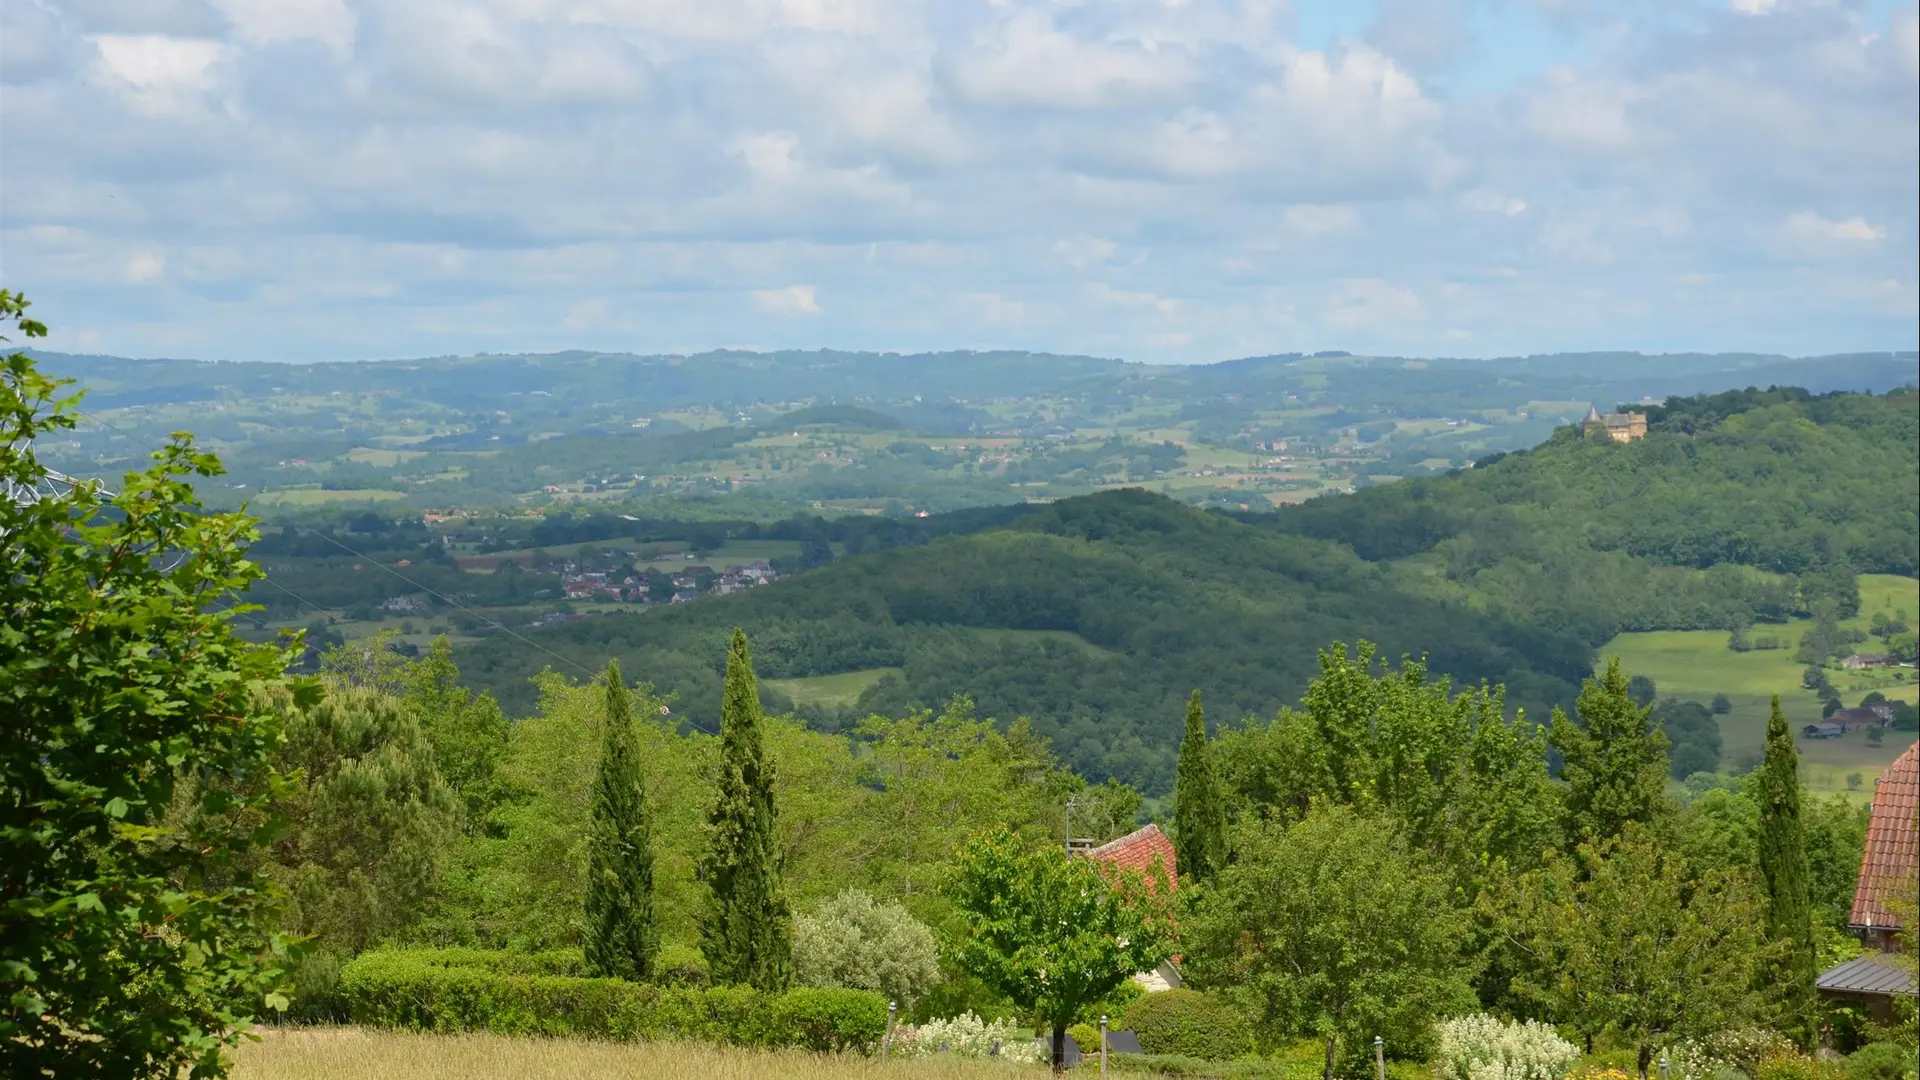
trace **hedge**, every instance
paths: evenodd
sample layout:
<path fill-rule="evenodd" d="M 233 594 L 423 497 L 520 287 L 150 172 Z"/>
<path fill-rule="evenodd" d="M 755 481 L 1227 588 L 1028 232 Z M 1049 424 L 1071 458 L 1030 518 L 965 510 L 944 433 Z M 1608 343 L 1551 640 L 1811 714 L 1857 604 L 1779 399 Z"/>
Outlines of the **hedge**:
<path fill-rule="evenodd" d="M 1228 1061 L 1248 1054 L 1252 1049 L 1251 1035 L 1243 1019 L 1227 1005 L 1200 992 L 1182 987 L 1143 996 L 1128 1007 L 1121 1026 L 1133 1030 L 1146 1053 L 1223 1061 Z"/>
<path fill-rule="evenodd" d="M 541 960 L 504 958 L 512 954 L 467 957 L 468 950 L 370 951 L 348 964 L 341 974 L 341 988 L 353 1023 L 421 1031 L 485 1031 L 514 1035 L 573 1036 L 633 1041 L 675 1039 L 767 1048 L 791 1047 L 822 1051 L 868 1050 L 883 1038 L 887 1017 L 885 997 L 875 992 L 844 989 L 797 989 L 773 996 L 739 987 L 704 989 L 656 986 L 619 980 L 511 971 L 514 966 L 538 966 Z"/>

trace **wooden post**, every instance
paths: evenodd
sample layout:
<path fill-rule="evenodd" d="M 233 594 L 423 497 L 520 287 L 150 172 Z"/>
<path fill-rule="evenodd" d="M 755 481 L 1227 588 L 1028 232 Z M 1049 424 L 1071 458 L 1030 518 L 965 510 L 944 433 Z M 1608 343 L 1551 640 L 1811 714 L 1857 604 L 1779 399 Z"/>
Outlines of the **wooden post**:
<path fill-rule="evenodd" d="M 1386 1080 L 1386 1069 L 1384 1059 L 1384 1039 L 1380 1036 L 1376 1036 L 1374 1042 L 1377 1080 Z"/>
<path fill-rule="evenodd" d="M 897 1011 L 897 1002 L 890 1000 L 888 1004 L 888 1018 L 887 1027 L 881 1050 L 881 1059 L 886 1061 L 894 1035 L 895 1022 Z"/>
<path fill-rule="evenodd" d="M 1099 1021 L 1100 1027 L 1100 1075 L 1104 1078 L 1107 1074 L 1108 1036 L 1109 1019 L 1107 1015 L 1102 1014 Z"/>

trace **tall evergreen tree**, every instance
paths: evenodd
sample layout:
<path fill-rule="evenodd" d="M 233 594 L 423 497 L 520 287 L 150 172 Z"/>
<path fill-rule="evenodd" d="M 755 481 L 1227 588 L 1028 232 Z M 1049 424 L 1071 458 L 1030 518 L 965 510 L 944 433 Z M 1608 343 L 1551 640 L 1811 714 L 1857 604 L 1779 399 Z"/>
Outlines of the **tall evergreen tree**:
<path fill-rule="evenodd" d="M 1776 969 L 1767 975 L 1781 997 L 1785 1013 L 1783 1029 L 1805 1049 L 1811 1049 L 1816 1035 L 1815 996 L 1816 958 L 1809 884 L 1809 871 L 1797 773 L 1798 757 L 1795 740 L 1776 694 L 1773 699 L 1767 734 L 1766 757 L 1755 792 L 1760 804 L 1759 865 L 1769 898 L 1765 926 L 1768 938 L 1777 943 L 1782 953 Z"/>
<path fill-rule="evenodd" d="M 734 629 L 725 675 L 717 798 L 709 817 L 711 847 L 699 865 L 699 878 L 709 887 L 709 903 L 701 924 L 702 946 L 714 982 L 750 986 L 769 991 L 784 989 L 791 980 L 791 913 L 780 887 L 780 859 L 776 841 L 773 766 L 765 757 L 757 688 L 744 632 Z"/>
<path fill-rule="evenodd" d="M 1207 737 L 1200 691 L 1195 689 L 1187 706 L 1185 735 L 1179 751 L 1174 799 L 1174 840 L 1179 870 L 1198 882 L 1206 881 L 1223 868 L 1226 861 L 1226 817 L 1224 803 L 1213 765 L 1211 749 Z"/>
<path fill-rule="evenodd" d="M 1577 702 L 1578 722 L 1554 709 L 1549 742 L 1563 759 L 1568 850 L 1583 842 L 1615 838 L 1628 822 L 1652 823 L 1670 809 L 1664 790 L 1668 771 L 1668 739 L 1651 718 L 1652 708 L 1635 703 L 1629 681 L 1617 658 L 1610 659 L 1602 676 L 1585 680 Z"/>
<path fill-rule="evenodd" d="M 650 976 L 659 942 L 653 907 L 653 850 L 628 696 L 616 662 L 610 662 L 605 676 L 606 702 L 602 747 L 594 784 L 589 823 L 589 859 L 585 907 L 585 959 L 593 975 L 640 981 Z"/>

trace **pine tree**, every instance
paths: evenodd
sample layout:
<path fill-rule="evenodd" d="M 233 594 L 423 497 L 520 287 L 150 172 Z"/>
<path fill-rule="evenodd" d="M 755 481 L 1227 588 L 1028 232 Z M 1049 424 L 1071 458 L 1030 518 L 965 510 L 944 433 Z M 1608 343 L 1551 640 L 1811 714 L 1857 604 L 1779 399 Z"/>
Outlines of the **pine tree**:
<path fill-rule="evenodd" d="M 701 924 L 702 948 L 716 984 L 749 985 L 768 992 L 784 989 L 791 980 L 791 914 L 780 888 L 780 861 L 775 829 L 774 770 L 764 754 L 757 689 L 744 632 L 734 629 L 725 674 L 717 800 L 709 816 L 711 847 L 699 866 L 699 876 L 709 889 L 709 903 Z"/>
<path fill-rule="evenodd" d="M 1206 881 L 1223 868 L 1226 861 L 1226 816 L 1212 761 L 1205 725 L 1200 691 L 1195 689 L 1187 706 L 1185 735 L 1179 751 L 1174 799 L 1174 841 L 1179 869 L 1197 882 Z"/>
<path fill-rule="evenodd" d="M 1765 924 L 1767 936 L 1784 951 L 1776 969 L 1767 975 L 1781 997 L 1786 1014 L 1784 1029 L 1805 1049 L 1812 1049 L 1815 1037 L 1815 990 L 1816 964 L 1808 869 L 1797 772 L 1798 756 L 1793 736 L 1776 694 L 1772 701 L 1765 762 L 1758 778 L 1756 794 L 1760 803 L 1759 865 L 1769 898 Z"/>
<path fill-rule="evenodd" d="M 640 981 L 650 976 L 659 943 L 653 908 L 653 850 L 628 696 L 616 662 L 610 662 L 605 677 L 607 702 L 601 754 L 595 779 L 589 823 L 589 861 L 585 908 L 585 958 L 591 974 Z"/>
<path fill-rule="evenodd" d="M 1549 742 L 1563 757 L 1568 850 L 1582 842 L 1613 838 L 1630 822 L 1652 823 L 1666 814 L 1670 807 L 1664 792 L 1668 772 L 1667 737 L 1650 719 L 1652 708 L 1636 704 L 1618 658 L 1612 658 L 1601 678 L 1585 680 L 1577 703 L 1578 723 L 1554 709 Z"/>

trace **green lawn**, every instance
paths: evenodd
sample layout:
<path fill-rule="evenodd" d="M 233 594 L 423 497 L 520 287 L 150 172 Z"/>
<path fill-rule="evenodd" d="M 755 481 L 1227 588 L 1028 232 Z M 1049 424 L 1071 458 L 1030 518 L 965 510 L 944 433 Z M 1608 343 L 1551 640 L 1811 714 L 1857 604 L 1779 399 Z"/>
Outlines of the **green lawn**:
<path fill-rule="evenodd" d="M 900 668 L 884 667 L 828 675 L 793 679 L 763 680 L 766 685 L 785 695 L 797 705 L 818 705 L 837 708 L 853 706 L 863 692 L 886 675 L 900 673 Z"/>
<path fill-rule="evenodd" d="M 1721 631 L 1662 631 L 1621 634 L 1600 649 L 1600 664 L 1617 655 L 1629 673 L 1650 676 L 1661 695 L 1708 702 L 1716 694 L 1727 694 L 1734 710 L 1722 718 L 1724 767 L 1739 771 L 1758 761 L 1762 753 L 1771 695 L 1780 694 L 1785 715 L 1798 726 L 1820 720 L 1820 702 L 1815 694 L 1799 686 L 1803 667 L 1792 660 L 1792 648 L 1738 653 L 1726 648 L 1727 634 Z M 1800 743 L 1804 769 L 1809 785 L 1841 792 L 1847 773 L 1862 772 L 1869 791 L 1872 778 L 1915 739 L 1912 732 L 1889 732 L 1882 747 L 1867 746 L 1863 735 Z M 1884 575 L 1861 576 L 1862 615 L 1846 624 L 1864 629 L 1875 611 L 1915 613 L 1920 610 L 1920 580 Z M 1908 701 L 1920 700 L 1913 673 L 1853 673 L 1833 669 L 1829 675 L 1849 706 L 1870 690 Z M 1782 636 L 1796 643 L 1812 622 L 1797 619 L 1785 626 L 1760 626 L 1755 633 Z M 1871 651 L 1873 642 L 1860 647 Z"/>

